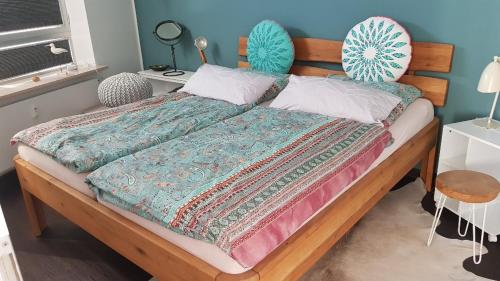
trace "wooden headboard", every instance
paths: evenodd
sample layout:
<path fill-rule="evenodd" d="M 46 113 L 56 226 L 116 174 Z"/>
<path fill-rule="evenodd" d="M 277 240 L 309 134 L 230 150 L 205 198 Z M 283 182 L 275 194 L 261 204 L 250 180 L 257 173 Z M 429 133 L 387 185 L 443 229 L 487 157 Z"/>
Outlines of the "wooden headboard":
<path fill-rule="evenodd" d="M 454 49 L 453 45 L 447 44 L 416 42 L 412 42 L 412 60 L 406 75 L 401 78 L 399 82 L 412 85 L 420 89 L 425 97 L 431 101 L 437 107 L 443 107 L 446 103 L 448 91 L 448 80 L 445 79 L 416 75 L 416 71 L 450 73 Z M 340 64 L 342 63 L 342 48 L 343 42 L 339 41 L 311 38 L 298 38 L 293 38 L 295 49 L 295 57 L 296 61 L 307 62 L 318 62 Z M 294 64 L 290 72 L 297 75 L 326 76 L 332 74 L 344 74 L 344 72 L 340 71 L 317 67 Z M 247 37 L 240 37 L 239 42 L 239 55 L 246 57 L 247 41 Z M 247 67 L 250 65 L 245 61 L 239 61 L 238 67 Z"/>

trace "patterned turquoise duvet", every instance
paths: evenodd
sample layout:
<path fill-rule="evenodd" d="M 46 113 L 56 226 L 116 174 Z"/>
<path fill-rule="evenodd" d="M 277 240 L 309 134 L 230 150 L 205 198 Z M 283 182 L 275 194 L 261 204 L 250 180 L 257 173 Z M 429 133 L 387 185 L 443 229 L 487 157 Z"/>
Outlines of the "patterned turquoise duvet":
<path fill-rule="evenodd" d="M 252 267 L 291 235 L 312 215 L 365 171 L 391 141 L 391 134 L 384 128 L 344 119 L 336 119 L 321 115 L 257 107 L 247 112 L 220 122 L 209 127 L 121 158 L 98 169 L 87 177 L 87 181 L 100 199 L 144 217 L 180 234 L 215 244 L 245 267 Z"/>
<path fill-rule="evenodd" d="M 67 167 L 78 173 L 92 171 L 116 159 L 201 129 L 249 110 L 252 106 L 238 106 L 222 101 L 193 96 L 183 93 L 176 93 L 157 97 L 119 107 L 97 112 L 57 119 L 25 130 L 20 132 L 13 137 L 12 143 L 21 142 L 49 155 Z"/>

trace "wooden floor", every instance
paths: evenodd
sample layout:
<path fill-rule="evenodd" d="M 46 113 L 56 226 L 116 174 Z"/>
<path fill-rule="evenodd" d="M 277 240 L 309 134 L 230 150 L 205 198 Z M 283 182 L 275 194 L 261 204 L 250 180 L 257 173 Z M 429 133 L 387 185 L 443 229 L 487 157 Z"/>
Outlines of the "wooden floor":
<path fill-rule="evenodd" d="M 148 281 L 150 276 L 145 272 L 59 215 L 47 208 L 46 210 L 49 226 L 40 239 L 32 236 L 26 217 L 18 182 L 15 173 L 10 173 L 0 178 L 0 202 L 11 234 L 11 238 L 18 258 L 23 276 L 26 281 L 109 281 L 133 281 Z M 489 251 L 483 258 L 483 262 L 477 267 L 472 262 L 472 257 L 464 261 L 463 267 L 477 275 L 496 280 L 500 274 L 500 243 L 492 243 L 484 242 Z M 443 222 L 438 228 L 437 233 L 446 237 L 457 239 L 456 230 L 457 218 L 450 212 L 443 212 Z M 434 205 L 430 194 L 423 199 L 423 207 L 430 212 L 434 212 Z M 409 176 L 402 180 L 396 188 L 400 187 L 413 180 L 418 175 L 418 171 L 412 171 Z"/>
<path fill-rule="evenodd" d="M 10 173 L 0 178 L 0 201 L 10 232 L 11 238 L 20 266 L 25 281 L 64 281 L 68 280 L 75 281 L 88 281 L 92 280 L 99 281 L 146 281 L 151 278 L 148 274 L 79 228 L 48 208 L 46 210 L 49 226 L 40 239 L 32 236 L 24 208 L 18 182 L 15 173 Z"/>

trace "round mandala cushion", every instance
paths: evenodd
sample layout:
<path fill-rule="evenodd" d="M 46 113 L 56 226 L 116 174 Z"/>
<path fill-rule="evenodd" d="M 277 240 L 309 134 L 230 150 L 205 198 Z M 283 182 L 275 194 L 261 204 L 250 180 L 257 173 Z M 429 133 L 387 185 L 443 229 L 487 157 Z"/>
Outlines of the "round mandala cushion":
<path fill-rule="evenodd" d="M 407 70 L 411 60 L 411 55 L 412 49 L 410 36 L 404 28 L 392 19 L 384 17 L 371 17 L 353 27 L 349 32 L 344 42 L 342 50 L 342 65 L 347 75 L 355 80 L 372 81 L 397 81 Z"/>
<path fill-rule="evenodd" d="M 145 78 L 139 75 L 132 73 L 121 73 L 110 77 L 101 82 L 98 88 L 98 98 L 102 104 L 108 107 L 115 107 L 152 97 L 153 93 L 153 88 L 151 83 Z"/>
<path fill-rule="evenodd" d="M 286 30 L 276 22 L 269 20 L 264 20 L 255 26 L 252 30 L 248 38 L 247 45 L 247 57 L 252 69 L 270 73 L 288 73 L 293 63 L 295 54 L 293 42 Z"/>

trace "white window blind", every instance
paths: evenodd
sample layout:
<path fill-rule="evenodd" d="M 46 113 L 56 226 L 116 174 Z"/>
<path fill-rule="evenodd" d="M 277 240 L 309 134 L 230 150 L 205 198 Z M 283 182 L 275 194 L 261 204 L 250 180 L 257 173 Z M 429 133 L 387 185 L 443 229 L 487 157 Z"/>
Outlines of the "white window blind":
<path fill-rule="evenodd" d="M 69 22 L 65 8 L 64 0 L 0 0 L 0 81 L 38 72 L 43 71 L 67 64 L 73 62 L 71 50 Z M 53 42 L 56 47 L 68 50 L 68 53 L 53 54 L 48 45 Z"/>

